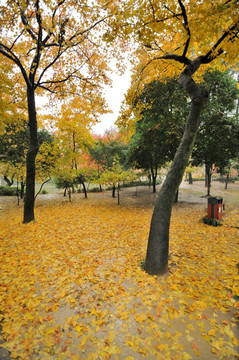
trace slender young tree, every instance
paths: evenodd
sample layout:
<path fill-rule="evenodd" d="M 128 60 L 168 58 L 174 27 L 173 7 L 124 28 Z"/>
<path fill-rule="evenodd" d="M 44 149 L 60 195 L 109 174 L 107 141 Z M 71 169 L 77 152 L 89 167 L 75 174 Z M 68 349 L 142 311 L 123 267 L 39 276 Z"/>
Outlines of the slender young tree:
<path fill-rule="evenodd" d="M 107 26 L 106 20 L 108 16 L 104 14 L 100 2 L 84 2 L 64 0 L 57 1 L 41 0 L 5 0 L 0 7 L 0 55 L 11 61 L 15 65 L 14 72 L 19 72 L 24 79 L 28 108 L 28 123 L 30 131 L 30 144 L 27 155 L 26 166 L 27 170 L 26 179 L 26 196 L 24 206 L 24 223 L 34 220 L 35 174 L 35 159 L 39 149 L 37 131 L 37 117 L 35 96 L 37 89 L 41 94 L 44 89 L 53 94 L 57 93 L 62 96 L 78 93 L 79 96 L 94 99 L 98 99 L 101 94 L 101 85 L 107 82 L 107 75 L 106 48 L 101 45 L 101 39 L 102 27 Z"/>

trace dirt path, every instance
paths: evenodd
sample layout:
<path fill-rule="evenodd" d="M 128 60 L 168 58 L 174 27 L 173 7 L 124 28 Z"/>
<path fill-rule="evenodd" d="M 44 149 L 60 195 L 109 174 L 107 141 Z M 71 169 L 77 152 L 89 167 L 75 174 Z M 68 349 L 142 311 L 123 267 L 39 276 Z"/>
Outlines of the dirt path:
<path fill-rule="evenodd" d="M 156 200 L 161 185 L 157 185 L 157 194 L 152 194 L 152 189 L 147 186 L 141 186 L 130 188 L 122 188 L 120 192 L 120 203 L 124 205 L 153 206 Z M 179 202 L 184 202 L 194 204 L 200 204 L 206 207 L 207 205 L 206 189 L 202 181 L 195 182 L 191 186 L 185 181 L 181 183 L 179 193 Z M 229 185 L 227 190 L 224 189 L 224 184 L 217 182 L 212 182 L 211 195 L 214 196 L 222 196 L 226 204 L 239 206 L 239 182 L 235 183 Z M 38 196 L 36 202 L 36 207 L 46 204 L 61 203 L 68 202 L 68 197 L 64 198 L 62 193 L 56 194 L 47 194 Z M 17 207 L 17 199 L 14 197 L 0 197 L 0 211 L 6 209 Z M 108 199 L 116 202 L 117 200 L 111 198 L 111 191 L 106 191 L 101 194 L 88 193 L 88 198 L 89 202 L 93 199 L 97 201 L 101 201 L 101 199 Z M 72 194 L 72 201 L 84 201 L 84 194 Z M 23 204 L 21 200 L 19 208 L 23 208 Z"/>

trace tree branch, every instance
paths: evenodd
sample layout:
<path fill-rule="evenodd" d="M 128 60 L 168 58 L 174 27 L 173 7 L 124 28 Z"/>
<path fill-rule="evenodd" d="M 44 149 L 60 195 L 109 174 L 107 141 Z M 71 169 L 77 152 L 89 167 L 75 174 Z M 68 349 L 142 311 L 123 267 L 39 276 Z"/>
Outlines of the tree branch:
<path fill-rule="evenodd" d="M 64 79 L 58 80 L 51 80 L 40 83 L 36 86 L 38 86 L 43 88 L 44 85 L 49 84 L 49 85 L 54 84 L 59 84 L 63 83 L 67 81 L 71 78 L 74 77 L 75 74 L 80 71 L 80 69 L 84 66 L 86 62 L 80 66 L 81 67 L 77 69 L 70 74 L 66 77 Z M 87 82 L 89 81 L 89 79 L 78 76 L 79 79 Z M 48 89 L 50 91 L 47 87 L 46 89 Z"/>
<path fill-rule="evenodd" d="M 66 41 L 69 41 L 70 42 L 75 38 L 89 32 L 98 25 L 102 22 L 105 22 L 105 20 L 113 16 L 114 15 L 109 15 L 97 21 L 86 29 L 75 34 Z"/>
<path fill-rule="evenodd" d="M 55 19 L 56 12 L 60 7 L 63 3 L 64 5 L 65 0 L 63 0 L 59 2 L 55 8 L 52 14 L 51 22 L 52 24 L 51 30 L 49 32 L 46 36 L 44 40 L 43 41 L 44 46 L 45 46 L 48 40 L 49 40 L 53 33 L 53 29 L 55 28 L 54 18 Z"/>
<path fill-rule="evenodd" d="M 29 23 L 24 13 L 25 13 L 25 10 L 22 9 L 18 1 L 17 4 L 19 6 L 21 13 L 21 19 L 25 29 L 29 34 L 32 38 L 33 40 L 37 42 L 37 38 L 33 31 L 30 28 Z"/>
<path fill-rule="evenodd" d="M 66 48 L 64 51 L 60 52 L 60 48 L 57 55 L 44 69 L 43 69 L 41 73 L 35 86 L 35 90 L 39 85 L 40 87 L 41 81 L 41 80 L 43 76 L 48 69 L 55 64 L 60 57 L 66 50 Z"/>
<path fill-rule="evenodd" d="M 36 8 L 36 17 L 38 25 L 38 30 L 37 43 L 36 54 L 33 60 L 30 68 L 30 72 L 29 77 L 33 85 L 36 72 L 38 68 L 41 55 L 42 43 L 42 20 L 39 7 L 39 0 L 36 0 L 35 4 Z"/>
<path fill-rule="evenodd" d="M 172 14 L 174 15 L 161 19 L 157 19 L 159 20 L 154 19 L 153 21 L 149 21 L 143 24 L 145 26 L 152 23 L 159 23 L 164 22 L 168 20 L 170 20 L 176 17 L 177 19 L 180 16 L 182 16 L 182 13 L 177 13 L 179 14 Z M 131 24 L 129 25 L 133 25 L 135 24 Z"/>
<path fill-rule="evenodd" d="M 20 69 L 26 83 L 29 87 L 31 84 L 31 83 L 24 68 L 19 59 L 8 47 L 1 43 L 0 44 L 0 53 L 2 54 L 15 63 Z"/>
<path fill-rule="evenodd" d="M 23 29 L 21 32 L 16 38 L 13 42 L 10 48 L 10 50 L 12 50 L 15 44 L 22 35 L 23 35 L 24 31 Z"/>
<path fill-rule="evenodd" d="M 237 30 L 235 36 L 234 34 L 233 38 L 236 37 L 239 31 L 238 28 L 239 22 L 238 22 L 232 26 L 226 31 L 223 34 L 219 39 L 213 46 L 209 51 L 203 58 L 202 63 L 206 64 L 209 63 L 219 56 L 224 52 L 223 48 L 218 48 L 222 42 L 235 30 Z M 216 53 L 214 52 L 218 49 L 218 52 Z M 233 40 L 232 38 L 231 41 Z"/>
<path fill-rule="evenodd" d="M 51 180 L 51 176 L 50 178 L 44 181 L 41 185 L 39 190 L 36 195 L 35 194 L 34 200 L 36 200 L 36 198 L 40 193 L 45 183 L 49 182 Z"/>
<path fill-rule="evenodd" d="M 186 31 L 187 31 L 188 37 L 188 38 L 185 45 L 183 53 L 183 55 L 181 56 L 185 57 L 188 49 L 191 37 L 191 35 L 189 27 L 188 20 L 185 7 L 184 6 L 184 5 L 181 0 L 178 0 L 178 2 L 182 11 L 182 13 L 184 21 L 184 25 L 183 25 Z"/>

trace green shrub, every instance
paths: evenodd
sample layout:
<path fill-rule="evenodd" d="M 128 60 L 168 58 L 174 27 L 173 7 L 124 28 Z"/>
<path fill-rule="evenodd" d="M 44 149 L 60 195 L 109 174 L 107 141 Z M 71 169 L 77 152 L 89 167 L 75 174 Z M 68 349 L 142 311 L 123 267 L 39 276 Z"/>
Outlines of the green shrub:
<path fill-rule="evenodd" d="M 140 266 L 141 270 L 145 271 L 146 267 L 146 259 L 141 259 L 139 263 L 139 268 Z"/>
<path fill-rule="evenodd" d="M 44 189 L 41 191 L 41 194 L 48 194 L 48 191 Z"/>
<path fill-rule="evenodd" d="M 17 196 L 17 187 L 4 186 L 0 186 L 0 196 Z"/>
<path fill-rule="evenodd" d="M 95 187 L 90 189 L 89 188 L 88 192 L 93 192 L 93 193 L 97 192 L 101 192 L 101 189 L 99 187 Z"/>
<path fill-rule="evenodd" d="M 218 226 L 222 226 L 222 222 L 214 218 L 209 218 L 207 215 L 202 218 L 204 219 L 202 219 L 205 224 L 210 225 L 215 227 Z"/>

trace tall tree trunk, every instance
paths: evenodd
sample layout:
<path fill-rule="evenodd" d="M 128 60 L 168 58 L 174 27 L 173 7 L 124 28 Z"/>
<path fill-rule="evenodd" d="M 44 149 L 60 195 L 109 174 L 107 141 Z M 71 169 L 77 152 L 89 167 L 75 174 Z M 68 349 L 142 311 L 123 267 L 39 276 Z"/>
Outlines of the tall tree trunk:
<path fill-rule="evenodd" d="M 188 173 L 189 177 L 189 184 L 193 184 L 193 182 L 192 173 L 190 172 Z"/>
<path fill-rule="evenodd" d="M 176 192 L 182 180 L 183 175 L 191 154 L 193 145 L 199 125 L 199 118 L 204 101 L 205 95 L 198 85 L 193 80 L 191 77 L 193 73 L 197 70 L 200 65 L 200 59 L 197 59 L 190 63 L 181 74 L 179 80 L 180 85 L 187 91 L 191 98 L 191 109 L 186 121 L 184 133 L 180 144 L 175 155 L 173 162 L 164 182 L 159 193 L 152 216 L 146 258 L 146 269 L 147 273 L 156 275 L 165 273 L 168 269 L 169 232 L 171 213 L 172 207 L 175 197 Z"/>
<path fill-rule="evenodd" d="M 34 220 L 34 211 L 35 189 L 35 159 L 39 148 L 38 144 L 37 123 L 36 111 L 35 100 L 34 85 L 30 86 L 30 84 L 27 89 L 28 113 L 29 118 L 30 138 L 30 145 L 27 153 L 26 166 L 26 190 L 24 206 L 24 216 L 23 223 L 27 223 Z"/>

